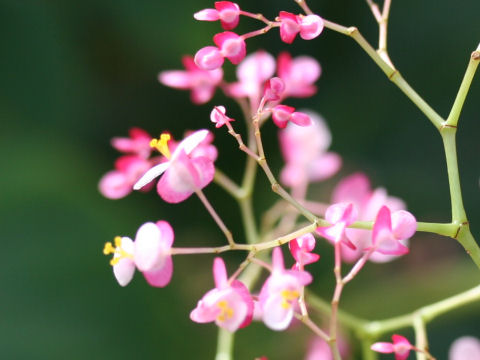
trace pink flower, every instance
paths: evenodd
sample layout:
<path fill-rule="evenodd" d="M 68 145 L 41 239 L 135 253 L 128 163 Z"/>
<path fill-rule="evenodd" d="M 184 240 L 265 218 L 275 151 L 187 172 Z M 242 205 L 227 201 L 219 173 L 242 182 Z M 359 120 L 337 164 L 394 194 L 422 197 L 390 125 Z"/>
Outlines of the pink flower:
<path fill-rule="evenodd" d="M 304 265 L 310 264 L 316 262 L 320 259 L 320 255 L 312 253 L 316 243 L 315 239 L 311 233 L 308 233 L 297 238 L 289 242 L 289 249 L 293 257 L 296 261 L 293 268 L 295 270 L 302 269 Z"/>
<path fill-rule="evenodd" d="M 353 203 L 358 213 L 358 221 L 373 221 L 381 207 L 385 205 L 394 213 L 399 210 L 403 210 L 406 208 L 404 202 L 398 198 L 389 196 L 384 188 L 379 188 L 371 191 L 370 182 L 366 175 L 362 173 L 356 173 L 347 177 L 340 181 L 333 191 L 332 198 L 332 203 L 339 203 L 344 202 L 349 203 Z M 348 248 L 342 248 L 342 259 L 348 262 L 352 262 L 362 256 L 365 248 L 371 246 L 372 234 L 370 230 L 356 229 L 346 229 L 346 234 L 351 241 L 356 246 L 357 250 L 352 250 Z M 371 261 L 380 262 L 390 261 L 399 256 L 389 255 L 385 255 L 376 251 L 370 258 Z M 402 240 L 403 244 L 406 245 L 408 241 Z"/>
<path fill-rule="evenodd" d="M 294 308 L 298 303 L 302 288 L 312 282 L 312 277 L 307 271 L 291 270 L 285 270 L 282 252 L 280 248 L 274 248 L 272 256 L 272 272 L 263 285 L 259 297 L 259 303 L 264 323 L 271 329 L 280 331 L 286 329 L 290 324 L 294 314 Z"/>
<path fill-rule="evenodd" d="M 115 169 L 106 173 L 101 179 L 98 186 L 101 194 L 107 198 L 112 199 L 119 199 L 125 197 L 133 190 L 133 186 L 146 171 L 152 166 L 152 162 L 143 158 L 143 157 L 136 155 L 126 155 L 119 158 L 115 161 Z"/>
<path fill-rule="evenodd" d="M 315 113 L 309 112 L 308 114 L 311 120 L 311 126 L 301 127 L 289 124 L 283 131 L 279 132 L 279 137 L 281 150 L 286 163 L 280 174 L 280 178 L 283 183 L 288 186 L 293 187 L 312 181 L 320 181 L 332 176 L 338 171 L 341 166 L 341 159 L 338 154 L 326 151 L 330 145 L 331 141 L 331 135 L 323 119 Z"/>
<path fill-rule="evenodd" d="M 476 337 L 468 336 L 462 336 L 454 341 L 450 348 L 449 353 L 449 360 L 457 360 L 480 359 L 480 341 Z"/>
<path fill-rule="evenodd" d="M 266 101 L 279 101 L 282 97 L 285 89 L 285 85 L 282 79 L 277 77 L 274 77 L 270 79 L 265 83 L 264 93 L 264 97 Z"/>
<path fill-rule="evenodd" d="M 275 71 L 275 60 L 272 55 L 264 51 L 258 51 L 247 56 L 237 67 L 236 72 L 238 82 L 229 85 L 228 89 L 228 93 L 232 96 L 237 98 L 248 97 L 252 108 L 257 108 L 261 97 L 263 94 L 263 87 L 265 82 L 272 77 Z"/>
<path fill-rule="evenodd" d="M 215 288 L 207 292 L 198 303 L 195 309 L 190 314 L 191 321 L 202 323 L 214 322 L 219 326 L 231 332 L 235 331 L 250 324 L 253 314 L 253 301 L 246 286 L 238 280 L 234 280 L 230 283 L 228 280 L 225 265 L 221 258 L 215 258 L 213 266 L 213 273 L 215 284 Z"/>
<path fill-rule="evenodd" d="M 134 274 L 135 268 L 141 271 L 149 284 L 156 287 L 164 287 L 170 282 L 173 270 L 173 263 L 170 253 L 170 249 L 174 240 L 174 233 L 169 223 L 165 221 L 159 221 L 156 223 L 148 222 L 142 225 L 138 230 L 134 241 L 127 237 L 116 237 L 114 241 L 115 246 L 110 242 L 106 243 L 103 251 L 105 255 L 115 254 L 110 263 L 113 267 L 114 274 L 118 282 L 122 286 L 126 286 L 131 280 Z"/>
<path fill-rule="evenodd" d="M 246 45 L 244 39 L 240 36 L 232 32 L 227 31 L 225 32 L 216 34 L 213 39 L 214 43 L 218 46 L 208 46 L 201 49 L 197 52 L 194 59 L 195 63 L 200 69 L 207 70 L 212 70 L 222 67 L 225 58 L 229 59 L 235 66 L 242 61 L 246 54 Z"/>
<path fill-rule="evenodd" d="M 280 22 L 280 35 L 283 42 L 292 43 L 298 32 L 303 39 L 308 40 L 315 38 L 321 33 L 324 27 L 324 21 L 317 15 L 310 15 L 306 16 L 300 15 L 295 15 L 289 12 L 281 11 L 278 18 Z"/>
<path fill-rule="evenodd" d="M 215 106 L 210 115 L 210 118 L 213 123 L 215 123 L 216 128 L 218 128 L 222 126 L 231 121 L 235 120 L 226 116 L 226 110 L 224 106 Z"/>
<path fill-rule="evenodd" d="M 383 206 L 378 212 L 372 231 L 372 248 L 379 253 L 387 255 L 403 255 L 409 252 L 408 248 L 399 241 L 412 237 L 416 230 L 417 225 L 416 220 L 412 214 L 403 210 L 398 211 L 392 214 L 387 206 Z"/>
<path fill-rule="evenodd" d="M 215 170 L 212 159 L 206 156 L 194 156 L 195 149 L 209 136 L 209 130 L 199 130 L 188 136 L 177 145 L 172 155 L 168 145 L 170 138 L 170 134 L 162 134 L 161 138 L 152 140 L 152 146 L 156 147 L 168 160 L 151 168 L 134 184 L 134 190 L 139 190 L 159 176 L 163 175 L 160 179 L 157 185 L 157 191 L 161 198 L 167 202 L 172 203 L 178 203 L 188 198 L 195 191 L 203 188 L 213 180 Z"/>
<path fill-rule="evenodd" d="M 186 71 L 178 70 L 164 71 L 159 74 L 158 79 L 164 85 L 179 89 L 191 89 L 191 101 L 196 104 L 202 104 L 208 102 L 213 96 L 216 88 L 222 80 L 223 76 L 223 69 L 215 69 L 210 71 L 201 69 L 194 63 L 193 57 L 189 56 L 183 56 L 182 61 Z"/>
<path fill-rule="evenodd" d="M 112 139 L 111 143 L 114 148 L 119 151 L 125 153 L 134 154 L 146 159 L 150 156 L 151 150 L 150 143 L 151 137 L 145 130 L 138 128 L 134 127 L 129 130 L 129 137 L 116 137 Z"/>
<path fill-rule="evenodd" d="M 321 74 L 321 68 L 319 63 L 314 58 L 307 56 L 300 56 L 293 59 L 288 52 L 281 52 L 277 59 L 277 72 L 279 77 L 284 81 L 285 87 L 285 97 L 291 96 L 294 97 L 309 97 L 315 94 L 317 90 L 316 86 L 313 84 L 317 81 Z"/>
<path fill-rule="evenodd" d="M 325 219 L 333 225 L 326 227 L 318 227 L 316 230 L 318 234 L 335 243 L 341 243 L 346 245 L 355 250 L 355 245 L 350 240 L 346 234 L 346 228 L 357 220 L 358 215 L 352 203 L 339 203 L 329 206 L 327 210 L 326 209 Z"/>
<path fill-rule="evenodd" d="M 371 346 L 371 350 L 382 353 L 395 353 L 395 360 L 406 360 L 408 357 L 411 350 L 414 350 L 414 346 L 404 337 L 400 335 L 394 334 L 392 337 L 393 343 L 383 342 L 379 342 L 375 343 Z"/>
<path fill-rule="evenodd" d="M 296 112 L 294 107 L 283 105 L 276 105 L 272 110 L 272 120 L 279 128 L 284 129 L 287 125 L 289 121 L 297 125 L 306 127 L 311 124 L 311 120 L 308 114 L 301 112 Z"/>
<path fill-rule="evenodd" d="M 194 19 L 202 21 L 215 21 L 220 20 L 222 27 L 226 30 L 230 30 L 234 28 L 238 25 L 239 20 L 240 10 L 239 6 L 235 3 L 228 1 L 216 1 L 215 4 L 215 9 L 205 9 L 198 12 L 194 14 Z"/>

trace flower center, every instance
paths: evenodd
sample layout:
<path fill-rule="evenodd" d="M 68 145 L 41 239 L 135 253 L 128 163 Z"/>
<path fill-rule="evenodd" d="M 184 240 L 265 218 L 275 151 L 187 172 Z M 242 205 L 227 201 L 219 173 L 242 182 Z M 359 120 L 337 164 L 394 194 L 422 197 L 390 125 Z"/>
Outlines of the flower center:
<path fill-rule="evenodd" d="M 121 259 L 126 258 L 133 259 L 133 255 L 127 252 L 121 247 L 122 239 L 120 236 L 116 236 L 114 239 L 115 248 L 111 242 L 106 242 L 103 251 L 104 255 L 114 254 L 119 256 L 115 256 L 111 259 L 110 264 L 112 266 L 116 265 Z"/>
<path fill-rule="evenodd" d="M 218 321 L 223 322 L 233 317 L 234 312 L 233 308 L 229 307 L 228 303 L 226 300 L 222 300 L 217 303 L 217 307 L 221 310 L 217 318 Z"/>
<path fill-rule="evenodd" d="M 286 289 L 281 291 L 281 295 L 283 299 L 281 306 L 285 309 L 287 309 L 291 307 L 293 301 L 297 300 L 298 299 L 300 295 L 298 291 Z"/>
<path fill-rule="evenodd" d="M 168 141 L 172 139 L 171 138 L 170 134 L 166 133 L 162 133 L 159 139 L 155 139 L 155 138 L 150 141 L 150 147 L 157 149 L 158 151 L 168 159 L 172 158 L 171 157 L 171 154 L 168 145 Z"/>

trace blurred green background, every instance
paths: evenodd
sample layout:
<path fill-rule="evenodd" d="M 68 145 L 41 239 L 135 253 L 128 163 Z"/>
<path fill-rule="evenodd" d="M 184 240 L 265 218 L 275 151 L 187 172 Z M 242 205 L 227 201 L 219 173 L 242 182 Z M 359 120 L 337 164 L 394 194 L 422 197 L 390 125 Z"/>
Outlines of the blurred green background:
<path fill-rule="evenodd" d="M 150 220 L 167 219 L 175 229 L 177 246 L 223 245 L 223 236 L 194 197 L 176 206 L 163 203 L 154 193 L 135 193 L 120 201 L 104 200 L 96 189 L 99 178 L 112 167 L 117 154 L 109 145 L 110 137 L 126 134 L 130 127 L 139 126 L 156 135 L 168 128 L 179 138 L 185 129 L 208 128 L 211 105 L 226 104 L 232 117 L 240 118 L 238 109 L 219 92 L 209 105 L 198 107 L 189 103 L 189 94 L 164 87 L 155 80 L 159 70 L 180 69 L 180 57 L 211 43 L 212 34 L 221 30 L 218 24 L 194 22 L 192 13 L 214 5 L 211 1 L 47 0 L 5 0 L 0 3 L 1 75 L 0 98 L 0 223 L 2 254 L 0 265 L 0 359 L 213 359 L 216 327 L 192 323 L 187 316 L 203 293 L 212 286 L 211 271 L 212 256 L 176 257 L 173 282 L 164 289 L 150 288 L 138 273 L 129 287 L 121 288 L 114 279 L 107 258 L 102 255 L 103 244 L 117 235 L 134 235 L 139 225 Z M 262 47 L 275 55 L 282 50 L 315 56 L 324 67 L 317 95 L 310 99 L 288 101 L 295 106 L 314 109 L 326 117 L 333 134 L 333 150 L 342 154 L 345 164 L 340 174 L 311 190 L 317 200 L 328 200 L 330 190 L 341 177 L 360 170 L 370 175 L 374 186 L 387 186 L 389 193 L 403 198 L 421 221 L 449 221 L 448 186 L 441 142 L 433 127 L 399 90 L 394 87 L 353 41 L 327 30 L 315 41 L 296 40 L 293 45 L 282 44 L 276 30 L 247 44 L 249 52 Z M 442 115 L 447 115 L 466 67 L 469 55 L 480 42 L 479 0 L 456 1 L 393 1 L 388 44 L 392 59 L 407 80 Z M 479 274 L 457 243 L 448 238 L 418 233 L 412 242 L 412 254 L 388 265 L 371 265 L 346 289 L 342 302 L 345 308 L 370 319 L 400 314 L 478 284 Z M 464 109 L 458 134 L 460 167 L 465 203 L 474 234 L 480 239 L 479 140 L 480 78 L 477 74 Z M 235 347 L 238 360 L 267 354 L 270 359 L 301 359 L 305 351 L 310 333 L 301 327 L 282 333 L 274 333 L 257 323 L 238 333 Z M 446 359 L 446 351 L 455 337 L 468 334 L 480 337 L 480 308 L 477 304 L 440 318 L 429 325 L 432 352 L 439 360 Z M 326 18 L 347 25 L 357 25 L 368 40 L 376 43 L 377 27 L 362 0 L 310 1 L 311 8 Z M 313 290 L 329 298 L 333 285 L 331 247 L 320 243 L 321 262 L 311 268 L 316 278 Z M 241 234 L 239 214 L 224 193 L 212 184 L 205 191 L 236 235 Z M 299 12 L 293 0 L 241 0 L 241 8 L 274 18 L 280 10 Z M 230 137 L 220 130 L 215 137 L 221 153 L 217 165 L 239 179 L 242 166 L 229 169 L 232 161 L 243 161 Z M 258 214 L 274 201 L 263 176 L 259 176 L 255 203 Z M 268 125 L 267 148 L 275 173 L 281 168 L 274 127 Z M 230 272 L 241 259 L 241 254 L 226 254 Z M 258 24 L 242 20 L 239 32 L 247 32 Z M 233 66 L 226 65 L 227 78 L 233 81 Z"/>

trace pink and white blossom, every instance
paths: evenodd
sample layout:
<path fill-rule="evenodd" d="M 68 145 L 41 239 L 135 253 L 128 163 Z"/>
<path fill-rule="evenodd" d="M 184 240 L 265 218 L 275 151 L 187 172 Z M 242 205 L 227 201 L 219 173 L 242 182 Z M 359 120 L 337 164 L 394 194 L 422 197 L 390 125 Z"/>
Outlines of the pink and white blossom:
<path fill-rule="evenodd" d="M 283 52 L 278 55 L 277 62 L 277 75 L 284 81 L 285 87 L 284 96 L 287 97 L 301 97 L 299 98 L 309 97 L 315 94 L 317 90 L 316 86 L 313 84 L 317 81 L 321 74 L 321 67 L 317 60 L 308 56 L 300 56 L 292 59 L 291 55 L 287 52 Z"/>
<path fill-rule="evenodd" d="M 212 70 L 222 67 L 225 58 L 229 59 L 232 64 L 237 65 L 243 60 L 246 55 L 246 46 L 244 38 L 232 32 L 227 31 L 225 32 L 216 34 L 213 39 L 214 43 L 218 46 L 208 46 L 201 49 L 197 52 L 194 59 L 195 63 L 200 69 L 207 70 Z"/>
<path fill-rule="evenodd" d="M 383 206 L 378 212 L 372 231 L 372 244 L 371 248 L 380 253 L 386 255 L 403 255 L 408 253 L 410 249 L 400 242 L 401 241 L 411 237 L 416 231 L 417 224 L 414 216 L 410 213 L 404 210 L 400 210 L 392 214 L 387 206 Z"/>
<path fill-rule="evenodd" d="M 339 203 L 331 205 L 326 209 L 325 220 L 326 220 L 333 225 L 326 227 L 319 227 L 315 230 L 318 234 L 334 243 L 341 243 L 355 250 L 355 246 L 351 241 L 346 234 L 346 230 L 348 226 L 355 222 L 358 216 L 356 209 L 352 203 Z"/>
<path fill-rule="evenodd" d="M 134 241 L 127 237 L 115 237 L 113 246 L 111 242 L 106 243 L 103 251 L 105 255 L 114 254 L 111 263 L 115 277 L 121 286 L 126 286 L 131 280 L 134 274 L 136 268 L 141 271 L 149 284 L 156 287 L 164 287 L 170 282 L 173 271 L 173 264 L 170 252 L 174 239 L 174 233 L 169 223 L 165 221 L 159 221 L 155 223 L 149 222 L 142 225 L 138 230 Z"/>
<path fill-rule="evenodd" d="M 211 121 L 215 124 L 216 128 L 219 128 L 224 125 L 235 120 L 225 115 L 226 114 L 226 110 L 224 106 L 215 106 L 210 115 L 210 117 Z"/>
<path fill-rule="evenodd" d="M 191 99 L 194 104 L 202 104 L 208 102 L 213 97 L 215 90 L 222 80 L 223 76 L 223 71 L 220 67 L 210 71 L 199 68 L 195 63 L 193 57 L 189 56 L 185 56 L 181 59 L 186 70 L 173 70 L 160 72 L 158 76 L 159 82 L 167 86 L 179 89 L 187 89 L 191 90 Z"/>
<path fill-rule="evenodd" d="M 254 306 L 252 298 L 248 290 L 244 284 L 238 280 L 228 281 L 226 269 L 225 265 L 222 259 L 217 257 L 214 261 L 213 268 L 213 272 L 215 288 L 207 292 L 198 303 L 196 307 L 190 314 L 191 321 L 202 323 L 214 322 L 219 326 L 231 332 L 233 332 L 250 324 L 253 314 Z"/>
<path fill-rule="evenodd" d="M 480 359 L 480 341 L 478 338 L 471 336 L 462 336 L 454 341 L 451 346 L 449 350 L 449 360 L 457 360 Z"/>
<path fill-rule="evenodd" d="M 199 130 L 188 136 L 177 145 L 172 155 L 168 145 L 171 136 L 167 134 L 163 134 L 159 140 L 152 144 L 169 160 L 149 169 L 134 185 L 134 190 L 139 190 L 151 182 L 157 177 L 162 176 L 157 184 L 157 191 L 161 198 L 167 202 L 172 203 L 177 203 L 183 201 L 192 195 L 195 191 L 203 188 L 209 184 L 213 179 L 215 170 L 212 159 L 204 154 L 203 150 L 200 156 L 195 156 L 195 151 L 207 138 L 210 134 L 208 130 Z"/>
<path fill-rule="evenodd" d="M 316 15 L 309 15 L 305 16 L 301 15 L 297 15 L 284 11 L 280 11 L 278 19 L 280 22 L 280 35 L 283 42 L 292 43 L 298 33 L 305 40 L 309 40 L 315 38 L 323 31 L 324 25 L 323 19 Z"/>
<path fill-rule="evenodd" d="M 215 4 L 215 9 L 204 9 L 194 14 L 194 19 L 202 21 L 215 21 L 220 20 L 222 27 L 226 30 L 230 30 L 234 28 L 238 25 L 240 13 L 240 9 L 237 4 L 229 1 L 216 1 Z"/>
<path fill-rule="evenodd" d="M 281 150 L 286 164 L 282 170 L 280 176 L 281 182 L 288 186 L 294 187 L 311 182 L 321 181 L 334 175 L 341 168 L 341 159 L 338 154 L 331 152 L 326 152 L 331 143 L 331 135 L 324 121 L 319 115 L 312 112 L 307 112 L 312 122 L 309 126 L 302 127 L 290 124 L 283 130 L 279 132 L 279 138 Z"/>
<path fill-rule="evenodd" d="M 320 259 L 320 255 L 313 253 L 312 252 L 316 244 L 316 241 L 314 237 L 311 233 L 307 233 L 289 242 L 289 250 L 296 262 L 293 267 L 294 270 L 299 270 L 303 269 L 304 265 L 310 264 L 316 262 Z"/>
<path fill-rule="evenodd" d="M 386 205 L 393 214 L 397 211 L 406 209 L 405 203 L 400 199 L 395 197 L 389 196 L 384 188 L 379 188 L 372 190 L 368 177 L 362 173 L 355 173 L 341 180 L 338 185 L 334 188 L 331 201 L 334 203 L 353 203 L 358 213 L 358 221 L 374 221 L 381 207 Z M 342 249 L 342 259 L 347 262 L 354 262 L 363 255 L 365 249 L 372 245 L 372 234 L 370 230 L 348 228 L 345 233 L 355 246 L 356 250 L 344 247 Z M 379 252 L 374 252 L 368 260 L 375 262 L 381 262 L 390 261 L 398 257 L 394 255 L 386 255 Z M 406 240 L 400 240 L 406 246 L 409 242 Z"/>
<path fill-rule="evenodd" d="M 395 360 L 406 360 L 408 357 L 411 350 L 414 350 L 414 346 L 408 341 L 408 339 L 400 335 L 394 334 L 392 337 L 393 343 L 383 342 L 379 342 L 375 343 L 371 346 L 371 350 L 382 353 L 395 353 Z"/>
<path fill-rule="evenodd" d="M 307 127 L 311 124 L 311 120 L 309 115 L 305 113 L 295 111 L 295 108 L 290 106 L 280 104 L 272 108 L 272 120 L 279 128 L 284 129 L 289 122 L 293 123 L 299 126 Z"/>
<path fill-rule="evenodd" d="M 286 329 L 290 324 L 293 318 L 295 305 L 298 305 L 298 301 L 303 287 L 311 283 L 312 277 L 308 272 L 297 270 L 285 270 L 282 252 L 280 248 L 274 248 L 272 255 L 272 272 L 263 285 L 259 297 L 259 304 L 261 308 L 262 319 L 266 326 L 274 330 L 280 331 Z"/>

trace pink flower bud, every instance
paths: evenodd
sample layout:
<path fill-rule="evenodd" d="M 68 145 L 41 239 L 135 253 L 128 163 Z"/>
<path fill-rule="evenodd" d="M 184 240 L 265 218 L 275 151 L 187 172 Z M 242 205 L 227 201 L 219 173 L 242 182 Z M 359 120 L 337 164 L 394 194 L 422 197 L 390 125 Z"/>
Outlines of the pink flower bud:
<path fill-rule="evenodd" d="M 226 116 L 226 110 L 224 106 L 215 106 L 210 115 L 210 118 L 213 123 L 215 123 L 217 129 L 218 128 L 222 126 L 231 121 L 235 120 Z"/>
<path fill-rule="evenodd" d="M 246 45 L 244 39 L 240 36 L 232 32 L 226 31 L 228 32 L 219 33 L 214 36 L 213 40 L 220 50 L 222 56 L 227 58 L 235 65 L 239 64 L 243 59 L 246 55 Z"/>
<path fill-rule="evenodd" d="M 274 122 L 278 127 L 284 129 L 287 125 L 288 121 L 291 121 L 297 125 L 302 126 L 308 126 L 311 122 L 310 118 L 307 114 L 299 112 L 295 112 L 295 108 L 285 105 L 276 105 L 272 110 L 272 118 Z"/>
<path fill-rule="evenodd" d="M 208 46 L 199 50 L 196 54 L 194 60 L 195 64 L 201 69 L 206 70 L 213 70 L 221 67 L 224 62 L 224 58 L 221 52 L 217 47 L 213 46 Z"/>
<path fill-rule="evenodd" d="M 317 15 L 309 15 L 302 18 L 300 22 L 300 36 L 305 40 L 310 40 L 315 38 L 320 35 L 323 30 L 324 26 L 324 22 L 322 18 Z"/>
<path fill-rule="evenodd" d="M 226 30 L 230 30 L 234 28 L 238 25 L 239 20 L 240 10 L 239 6 L 235 3 L 228 1 L 215 1 L 215 7 L 218 12 L 222 27 Z"/>
<path fill-rule="evenodd" d="M 285 87 L 285 85 L 282 79 L 278 77 L 275 77 L 268 80 L 265 85 L 264 96 L 266 101 L 276 101 L 280 100 L 283 94 Z"/>

